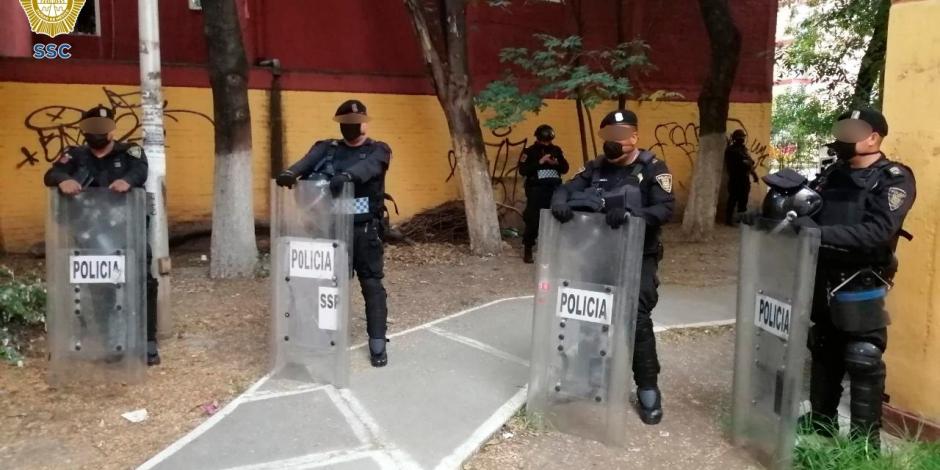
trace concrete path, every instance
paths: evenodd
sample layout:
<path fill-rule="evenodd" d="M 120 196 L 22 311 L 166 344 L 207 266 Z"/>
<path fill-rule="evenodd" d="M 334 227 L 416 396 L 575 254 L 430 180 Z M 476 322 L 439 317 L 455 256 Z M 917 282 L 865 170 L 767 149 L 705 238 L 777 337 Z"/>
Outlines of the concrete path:
<path fill-rule="evenodd" d="M 376 369 L 369 366 L 365 344 L 355 346 L 350 386 L 347 390 L 266 376 L 187 435 L 143 464 L 140 470 L 230 469 L 247 470 L 329 468 L 352 469 L 456 469 L 468 458 L 522 406 L 525 400 L 531 330 L 532 299 L 528 297 L 491 302 L 391 336 L 389 367 Z M 653 315 L 659 330 L 686 324 L 719 323 L 734 318 L 734 286 L 704 289 L 662 286 L 659 305 Z"/>

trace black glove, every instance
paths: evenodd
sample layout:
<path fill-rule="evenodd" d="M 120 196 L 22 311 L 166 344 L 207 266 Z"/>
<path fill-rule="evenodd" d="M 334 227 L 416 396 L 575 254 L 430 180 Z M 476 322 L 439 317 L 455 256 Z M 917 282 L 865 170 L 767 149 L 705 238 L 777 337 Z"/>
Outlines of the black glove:
<path fill-rule="evenodd" d="M 621 227 L 626 221 L 630 213 L 629 209 L 623 208 L 614 208 L 608 210 L 606 214 L 606 223 L 613 229 L 617 229 Z"/>
<path fill-rule="evenodd" d="M 339 174 L 335 175 L 330 179 L 330 188 L 333 194 L 336 195 L 340 193 L 344 187 L 345 183 L 353 181 L 349 174 L 343 173 Z"/>
<path fill-rule="evenodd" d="M 276 183 L 278 186 L 285 187 L 289 189 L 293 187 L 296 183 L 297 177 L 292 171 L 288 170 L 284 170 L 278 175 L 276 179 Z"/>
<path fill-rule="evenodd" d="M 805 216 L 799 217 L 792 221 L 791 224 L 797 234 L 804 228 L 818 228 L 819 226 L 812 218 Z"/>
<path fill-rule="evenodd" d="M 552 205 L 551 210 L 552 214 L 559 222 L 564 223 L 568 222 L 574 218 L 574 214 L 570 206 L 566 203 L 557 203 Z"/>
<path fill-rule="evenodd" d="M 760 212 L 754 211 L 749 211 L 747 212 L 738 213 L 736 217 L 739 223 L 750 226 L 756 225 L 761 216 Z"/>

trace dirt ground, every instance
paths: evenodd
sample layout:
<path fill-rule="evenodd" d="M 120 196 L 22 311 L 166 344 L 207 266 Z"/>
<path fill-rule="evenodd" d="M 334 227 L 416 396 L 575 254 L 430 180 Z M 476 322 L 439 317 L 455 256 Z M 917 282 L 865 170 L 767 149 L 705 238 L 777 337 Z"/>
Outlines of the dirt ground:
<path fill-rule="evenodd" d="M 664 419 L 658 426 L 645 426 L 632 410 L 628 419 L 628 441 L 625 448 L 614 448 L 586 439 L 553 431 L 539 432 L 527 423 L 523 416 L 517 416 L 486 444 L 480 452 L 465 465 L 465 470 L 551 469 L 620 469 L 723 470 L 756 469 L 762 468 L 730 445 L 725 435 L 730 424 L 731 383 L 733 374 L 734 335 L 730 328 L 694 330 L 690 332 L 667 332 L 660 336 L 659 351 L 663 371 L 660 377 L 660 386 L 663 391 Z"/>
<path fill-rule="evenodd" d="M 266 372 L 268 359 L 269 279 L 217 281 L 208 279 L 207 240 L 200 238 L 174 250 L 173 304 L 173 336 L 161 343 L 162 365 L 149 369 L 145 384 L 84 389 L 53 389 L 45 383 L 45 344 L 38 334 L 27 350 L 24 368 L 0 363 L 0 468 L 33 469 L 56 468 L 132 468 L 201 423 L 214 410 L 228 402 Z M 389 332 L 407 329 L 471 306 L 499 298 L 532 294 L 532 267 L 521 263 L 518 246 L 507 249 L 502 256 L 483 258 L 471 256 L 465 246 L 426 244 L 386 247 L 386 286 L 389 292 Z M 723 227 L 709 243 L 687 244 L 680 242 L 672 226 L 665 235 L 666 254 L 661 271 L 662 282 L 704 286 L 735 282 L 737 232 Z M 20 256 L 5 256 L 0 263 L 14 268 L 17 273 L 42 272 L 41 260 Z M 366 340 L 361 296 L 355 295 L 353 309 L 354 342 Z M 146 408 L 150 418 L 135 425 L 121 418 L 121 413 Z M 492 452 L 488 450 L 474 462 L 486 462 Z M 532 441 L 550 447 L 556 445 L 549 441 Z M 656 444 L 637 441 L 638 448 Z M 394 361 L 394 343 L 390 344 L 390 358 Z M 730 361 L 724 374 L 731 376 Z M 258 241 L 265 250 L 267 241 Z"/>

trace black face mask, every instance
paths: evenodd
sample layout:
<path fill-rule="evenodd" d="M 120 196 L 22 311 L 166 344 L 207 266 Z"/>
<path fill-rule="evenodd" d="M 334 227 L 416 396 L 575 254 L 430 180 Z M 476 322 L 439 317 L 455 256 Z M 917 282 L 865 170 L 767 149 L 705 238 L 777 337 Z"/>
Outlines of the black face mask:
<path fill-rule="evenodd" d="M 361 124 L 340 124 L 341 133 L 344 139 L 348 142 L 352 142 L 359 138 L 362 135 Z"/>
<path fill-rule="evenodd" d="M 605 157 L 609 160 L 615 160 L 621 157 L 624 153 L 623 146 L 619 142 L 609 141 L 605 141 L 603 146 L 603 150 Z"/>
<path fill-rule="evenodd" d="M 733 139 L 733 144 L 738 145 L 744 145 L 745 143 L 745 139 L 741 138 L 737 138 L 739 139 Z"/>
<path fill-rule="evenodd" d="M 856 156 L 856 144 L 854 143 L 840 141 L 836 141 L 826 145 L 835 153 L 836 157 L 841 160 L 848 160 Z"/>
<path fill-rule="evenodd" d="M 107 134 L 88 134 L 84 134 L 85 139 L 88 144 L 92 149 L 99 150 L 104 148 L 111 142 Z"/>

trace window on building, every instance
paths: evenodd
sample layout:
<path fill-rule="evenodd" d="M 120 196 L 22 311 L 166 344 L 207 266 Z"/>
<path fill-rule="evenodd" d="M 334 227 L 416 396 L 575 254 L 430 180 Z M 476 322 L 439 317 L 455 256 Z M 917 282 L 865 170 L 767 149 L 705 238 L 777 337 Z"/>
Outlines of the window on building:
<path fill-rule="evenodd" d="M 100 35 L 100 24 L 98 0 L 86 0 L 86 1 L 77 19 L 75 27 L 72 34 L 85 35 L 92 35 L 96 36 Z"/>

